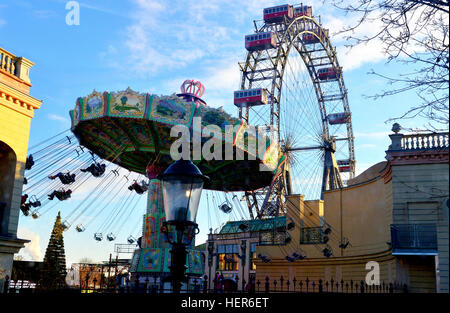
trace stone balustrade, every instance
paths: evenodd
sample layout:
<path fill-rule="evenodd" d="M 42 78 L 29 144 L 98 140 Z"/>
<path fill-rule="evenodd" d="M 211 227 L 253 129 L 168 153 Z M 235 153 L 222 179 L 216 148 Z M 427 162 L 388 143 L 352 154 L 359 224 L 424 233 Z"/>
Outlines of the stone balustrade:
<path fill-rule="evenodd" d="M 401 140 L 401 150 L 420 150 L 441 149 L 449 148 L 449 133 L 427 133 L 425 134 L 402 135 Z"/>
<path fill-rule="evenodd" d="M 30 68 L 35 64 L 27 59 L 23 57 L 18 57 L 4 49 L 0 47 L 0 72 L 5 72 L 8 74 L 12 75 L 21 80 L 22 84 L 24 82 L 30 86 L 31 86 L 31 82 L 29 76 L 29 72 Z"/>
<path fill-rule="evenodd" d="M 15 75 L 15 73 L 17 57 L 9 52 L 5 50 L 0 47 L 0 69 L 1 69 L 13 75 Z"/>
<path fill-rule="evenodd" d="M 399 129 L 393 129 L 394 133 L 388 136 L 391 138 L 392 143 L 389 147 L 388 151 L 404 151 L 427 150 L 449 150 L 449 133 L 447 132 L 420 133 L 416 134 L 406 134 L 398 133 Z"/>

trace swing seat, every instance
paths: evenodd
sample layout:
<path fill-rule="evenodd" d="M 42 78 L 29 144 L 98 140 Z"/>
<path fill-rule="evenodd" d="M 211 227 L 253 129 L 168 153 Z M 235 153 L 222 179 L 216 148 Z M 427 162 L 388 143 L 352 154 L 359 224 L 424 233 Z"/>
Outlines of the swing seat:
<path fill-rule="evenodd" d="M 103 238 L 102 233 L 95 233 L 94 235 L 94 239 L 97 241 L 102 241 Z"/>
<path fill-rule="evenodd" d="M 219 209 L 225 213 L 230 213 L 232 211 L 232 207 L 226 203 L 224 203 L 218 207 L 220 208 Z"/>
<path fill-rule="evenodd" d="M 70 224 L 67 220 L 65 221 L 61 224 L 61 226 L 63 230 L 67 230 L 70 226 Z"/>
<path fill-rule="evenodd" d="M 293 222 L 289 222 L 287 225 L 287 230 L 291 230 L 295 228 L 295 223 Z"/>
<path fill-rule="evenodd" d="M 127 242 L 130 244 L 132 244 L 136 242 L 136 239 L 132 236 L 130 236 L 127 238 Z"/>
<path fill-rule="evenodd" d="M 329 256 L 330 258 L 333 254 L 333 253 L 330 247 L 327 245 L 322 251 L 323 255 L 328 258 Z"/>
<path fill-rule="evenodd" d="M 107 236 L 107 239 L 108 241 L 112 241 L 116 239 L 116 237 L 113 233 L 109 233 Z"/>
<path fill-rule="evenodd" d="M 287 256 L 285 257 L 287 261 L 292 262 L 293 262 L 297 259 Z"/>
<path fill-rule="evenodd" d="M 40 217 L 40 213 L 37 211 L 33 211 L 32 214 L 32 218 L 35 219 L 39 218 Z"/>
<path fill-rule="evenodd" d="M 80 224 L 76 226 L 76 230 L 77 232 L 81 232 L 85 231 L 85 227 L 81 224 Z"/>
<path fill-rule="evenodd" d="M 38 200 L 37 196 L 36 195 L 32 195 L 30 198 L 30 201 L 35 203 L 39 202 L 40 203 Z"/>
<path fill-rule="evenodd" d="M 342 241 L 340 243 L 339 248 L 346 249 L 347 247 L 350 243 L 348 239 L 344 237 Z"/>

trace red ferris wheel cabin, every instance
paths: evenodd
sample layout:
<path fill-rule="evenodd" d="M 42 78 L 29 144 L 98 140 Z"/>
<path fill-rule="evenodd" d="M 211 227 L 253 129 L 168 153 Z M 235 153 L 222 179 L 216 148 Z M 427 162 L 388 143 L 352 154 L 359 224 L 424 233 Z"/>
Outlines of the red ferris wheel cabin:
<path fill-rule="evenodd" d="M 340 124 L 344 124 L 350 121 L 351 115 L 351 113 L 349 112 L 344 112 L 340 113 L 336 113 L 330 114 L 328 116 L 328 120 L 330 125 Z"/>
<path fill-rule="evenodd" d="M 263 32 L 265 33 L 261 33 L 249 35 L 245 36 L 245 48 L 249 51 L 263 50 L 267 49 L 276 48 L 277 46 L 276 34 L 272 32 Z"/>
<path fill-rule="evenodd" d="M 310 6 L 305 6 L 301 5 L 301 6 L 295 8 L 294 15 L 295 18 L 302 16 L 305 16 L 312 17 L 312 7 Z"/>
<path fill-rule="evenodd" d="M 350 160 L 348 159 L 346 160 L 337 160 L 337 164 L 340 172 L 351 172 L 352 170 L 352 165 Z"/>
<path fill-rule="evenodd" d="M 340 68 L 328 67 L 330 68 L 321 68 L 317 71 L 318 77 L 321 80 L 326 80 L 335 79 L 339 78 L 342 72 L 342 68 L 338 67 Z"/>
<path fill-rule="evenodd" d="M 309 33 L 304 33 L 302 36 L 302 42 L 305 44 L 310 44 L 319 43 L 321 39 L 323 41 L 327 36 L 328 38 L 328 29 L 323 29 L 323 31 L 320 31 L 317 35 Z"/>
<path fill-rule="evenodd" d="M 268 92 L 266 89 L 262 88 L 257 88 L 255 89 L 243 90 L 235 91 L 234 94 L 234 104 L 238 107 L 243 107 L 260 105 L 264 105 L 268 103 Z"/>
<path fill-rule="evenodd" d="M 294 16 L 294 9 L 292 5 L 290 5 L 286 4 L 286 5 L 277 6 L 273 7 L 265 8 L 263 12 L 264 12 L 264 20 L 266 23 L 270 23 L 279 22 L 283 20 L 284 16 L 285 16 L 291 20 Z"/>

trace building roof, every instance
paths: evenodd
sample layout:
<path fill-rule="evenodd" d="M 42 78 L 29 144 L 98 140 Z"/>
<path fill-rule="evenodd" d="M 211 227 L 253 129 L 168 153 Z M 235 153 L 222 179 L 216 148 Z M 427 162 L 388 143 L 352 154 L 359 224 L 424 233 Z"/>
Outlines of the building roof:
<path fill-rule="evenodd" d="M 206 241 L 205 243 L 198 245 L 194 247 L 194 250 L 205 251 L 206 251 Z"/>
<path fill-rule="evenodd" d="M 286 224 L 286 216 L 280 216 L 272 218 L 264 219 L 260 219 L 241 221 L 230 221 L 225 224 L 221 229 L 219 233 L 220 234 L 240 233 L 245 232 L 257 232 L 269 230 L 280 227 L 284 227 Z M 243 223 L 249 227 L 244 231 L 238 227 Z"/>
<path fill-rule="evenodd" d="M 384 161 L 377 163 L 370 167 L 360 174 L 354 178 L 348 180 L 348 186 L 354 185 L 362 183 L 367 182 L 374 179 L 379 176 L 381 172 L 385 169 L 387 165 L 387 161 Z"/>

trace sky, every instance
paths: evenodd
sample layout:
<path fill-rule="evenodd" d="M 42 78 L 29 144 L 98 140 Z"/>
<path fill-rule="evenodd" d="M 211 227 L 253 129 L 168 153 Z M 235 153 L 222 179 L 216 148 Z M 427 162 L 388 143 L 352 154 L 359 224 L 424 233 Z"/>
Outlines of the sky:
<path fill-rule="evenodd" d="M 233 104 L 233 91 L 240 88 L 240 76 L 238 62 L 245 60 L 244 36 L 253 32 L 253 20 L 261 20 L 263 8 L 286 3 L 278 1 L 258 0 L 243 1 L 227 0 L 125 0 L 121 1 L 99 0 L 80 0 L 80 25 L 67 25 L 66 20 L 68 1 L 50 0 L 43 1 L 1 0 L 0 5 L 0 46 L 18 56 L 25 57 L 36 63 L 30 71 L 32 85 L 30 95 L 44 102 L 31 122 L 29 147 L 71 127 L 68 111 L 74 108 L 76 99 L 94 91 L 119 91 L 129 87 L 137 91 L 165 95 L 177 92 L 184 79 L 200 80 L 207 89 L 203 98 L 210 106 L 219 107 L 236 116 L 238 112 Z M 337 48 L 339 62 L 343 67 L 352 119 L 358 173 L 383 160 L 389 144 L 392 122 L 386 123 L 388 119 L 399 116 L 421 100 L 412 92 L 375 100 L 367 97 L 390 87 L 384 79 L 368 74 L 372 69 L 387 76 L 409 70 L 405 66 L 394 62 L 388 63 L 378 41 L 348 50 L 344 36 L 334 34 L 355 19 L 320 1 L 308 1 L 332 36 L 331 41 Z M 32 240 L 20 253 L 25 260 L 42 260 L 57 213 L 56 209 L 36 221 L 22 215 L 19 221 L 18 237 Z M 67 266 L 85 257 L 97 262 L 107 260 L 114 251 L 112 242 L 95 242 L 92 235 L 64 232 Z M 205 242 L 210 222 L 206 220 L 204 196 L 197 215 L 200 228 L 197 243 Z M 423 129 L 424 121 L 419 118 L 399 122 L 405 128 Z M 372 34 L 379 25 L 375 23 L 359 28 L 357 35 Z M 133 216 L 133 221 L 139 221 L 141 212 Z"/>

